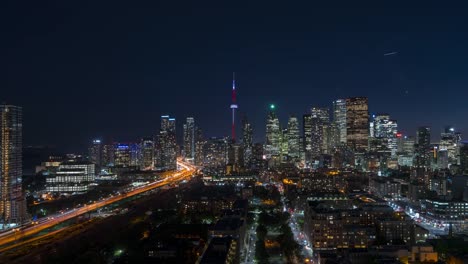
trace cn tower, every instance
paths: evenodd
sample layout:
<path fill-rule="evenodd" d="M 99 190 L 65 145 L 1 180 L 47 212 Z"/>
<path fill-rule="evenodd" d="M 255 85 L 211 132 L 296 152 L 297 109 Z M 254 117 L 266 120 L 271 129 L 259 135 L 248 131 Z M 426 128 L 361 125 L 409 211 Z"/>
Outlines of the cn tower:
<path fill-rule="evenodd" d="M 231 130 L 232 135 L 232 139 L 234 142 L 236 137 L 235 132 L 235 112 L 238 107 L 237 103 L 236 102 L 236 91 L 235 76 L 235 72 L 233 72 L 232 91 L 232 103 L 230 107 L 232 110 L 232 132 Z"/>

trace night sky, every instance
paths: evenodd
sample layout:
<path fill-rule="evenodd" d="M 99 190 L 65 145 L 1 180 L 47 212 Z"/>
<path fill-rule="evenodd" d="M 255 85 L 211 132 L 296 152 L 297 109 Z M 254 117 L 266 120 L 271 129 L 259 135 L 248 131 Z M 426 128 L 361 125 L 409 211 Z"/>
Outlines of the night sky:
<path fill-rule="evenodd" d="M 256 141 L 263 141 L 267 108 L 270 103 L 276 103 L 281 122 L 285 125 L 289 114 L 301 116 L 313 106 L 330 106 L 333 99 L 352 96 L 369 96 L 370 113 L 386 112 L 399 121 L 399 129 L 413 136 L 418 125 L 429 125 L 437 136 L 444 125 L 451 124 L 463 132 L 468 133 L 467 115 L 468 111 L 468 19 L 466 7 L 450 6 L 411 5 L 408 0 L 402 5 L 392 1 L 365 6 L 335 4 L 328 6 L 292 4 L 288 1 L 275 2 L 269 1 L 214 1 L 205 5 L 198 1 L 149 1 L 142 3 L 111 1 L 74 1 L 45 2 L 41 1 L 11 1 L 0 8 L 1 35 L 0 48 L 0 101 L 24 107 L 24 144 L 48 144 L 67 151 L 83 151 L 93 137 L 111 138 L 115 141 L 134 141 L 141 137 L 156 134 L 162 113 L 177 117 L 180 132 L 184 118 L 192 115 L 208 136 L 221 136 L 230 134 L 230 94 L 232 71 L 237 72 L 239 116 L 245 113 L 253 123 Z"/>

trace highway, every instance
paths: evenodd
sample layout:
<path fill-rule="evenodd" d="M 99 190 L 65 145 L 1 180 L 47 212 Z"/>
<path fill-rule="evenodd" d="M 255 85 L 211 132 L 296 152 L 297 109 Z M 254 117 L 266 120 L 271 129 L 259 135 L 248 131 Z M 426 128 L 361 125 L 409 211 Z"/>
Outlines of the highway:
<path fill-rule="evenodd" d="M 34 225 L 25 226 L 21 226 L 2 233 L 0 233 L 0 246 L 16 241 L 17 239 L 26 237 L 37 233 L 41 231 L 78 216 L 119 201 L 126 198 L 133 196 L 161 187 L 171 184 L 175 184 L 192 176 L 196 170 L 195 167 L 180 160 L 178 160 L 178 165 L 183 168 L 176 172 L 171 176 L 166 177 L 165 179 L 153 182 L 140 186 L 129 189 L 128 192 L 106 198 L 84 206 L 82 207 L 73 209 L 45 218 L 38 219 Z"/>

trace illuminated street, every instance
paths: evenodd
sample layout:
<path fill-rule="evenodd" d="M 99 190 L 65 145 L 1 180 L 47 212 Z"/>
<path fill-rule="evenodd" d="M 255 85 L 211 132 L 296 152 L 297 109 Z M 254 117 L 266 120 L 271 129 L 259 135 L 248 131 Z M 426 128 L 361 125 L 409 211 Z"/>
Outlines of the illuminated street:
<path fill-rule="evenodd" d="M 15 228 L 0 234 L 0 246 L 13 242 L 18 239 L 32 235 L 70 219 L 122 200 L 123 199 L 149 191 L 153 189 L 177 183 L 191 177 L 195 171 L 195 167 L 179 160 L 178 165 L 183 168 L 167 178 L 134 188 L 125 193 L 107 198 L 82 207 L 69 210 L 56 215 L 50 216 L 46 218 L 37 219 L 37 224 Z"/>

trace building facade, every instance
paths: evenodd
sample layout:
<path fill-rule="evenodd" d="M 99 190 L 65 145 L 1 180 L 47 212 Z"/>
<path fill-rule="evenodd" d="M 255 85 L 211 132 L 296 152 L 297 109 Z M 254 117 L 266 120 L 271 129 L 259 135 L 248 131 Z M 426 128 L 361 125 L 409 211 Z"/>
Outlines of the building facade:
<path fill-rule="evenodd" d="M 365 97 L 356 97 L 352 98 L 346 98 L 346 118 L 347 130 L 346 134 L 347 140 L 347 145 L 355 151 L 359 152 L 363 152 L 367 151 L 368 147 L 369 128 L 368 99 Z"/>
<path fill-rule="evenodd" d="M 346 108 L 346 100 L 344 99 L 338 99 L 334 101 L 333 102 L 333 122 L 336 124 L 338 137 L 339 139 L 339 143 L 345 143 L 347 142 L 347 138 L 346 134 L 347 130 L 346 113 L 347 109 Z"/>
<path fill-rule="evenodd" d="M 184 151 L 184 153 L 185 159 L 189 160 L 193 160 L 195 156 L 195 135 L 196 137 L 195 130 L 195 122 L 193 117 L 186 117 L 186 122 L 183 126 Z"/>
<path fill-rule="evenodd" d="M 95 164 L 89 163 L 65 162 L 60 164 L 57 171 L 47 176 L 46 181 L 46 191 L 48 192 L 64 194 L 73 194 L 84 193 L 90 190 L 95 181 Z"/>
<path fill-rule="evenodd" d="M 26 203 L 22 188 L 22 108 L 17 106 L 9 105 L 0 105 L 0 166 L 0 219 L 4 225 L 13 224 L 19 224 L 27 220 Z"/>

